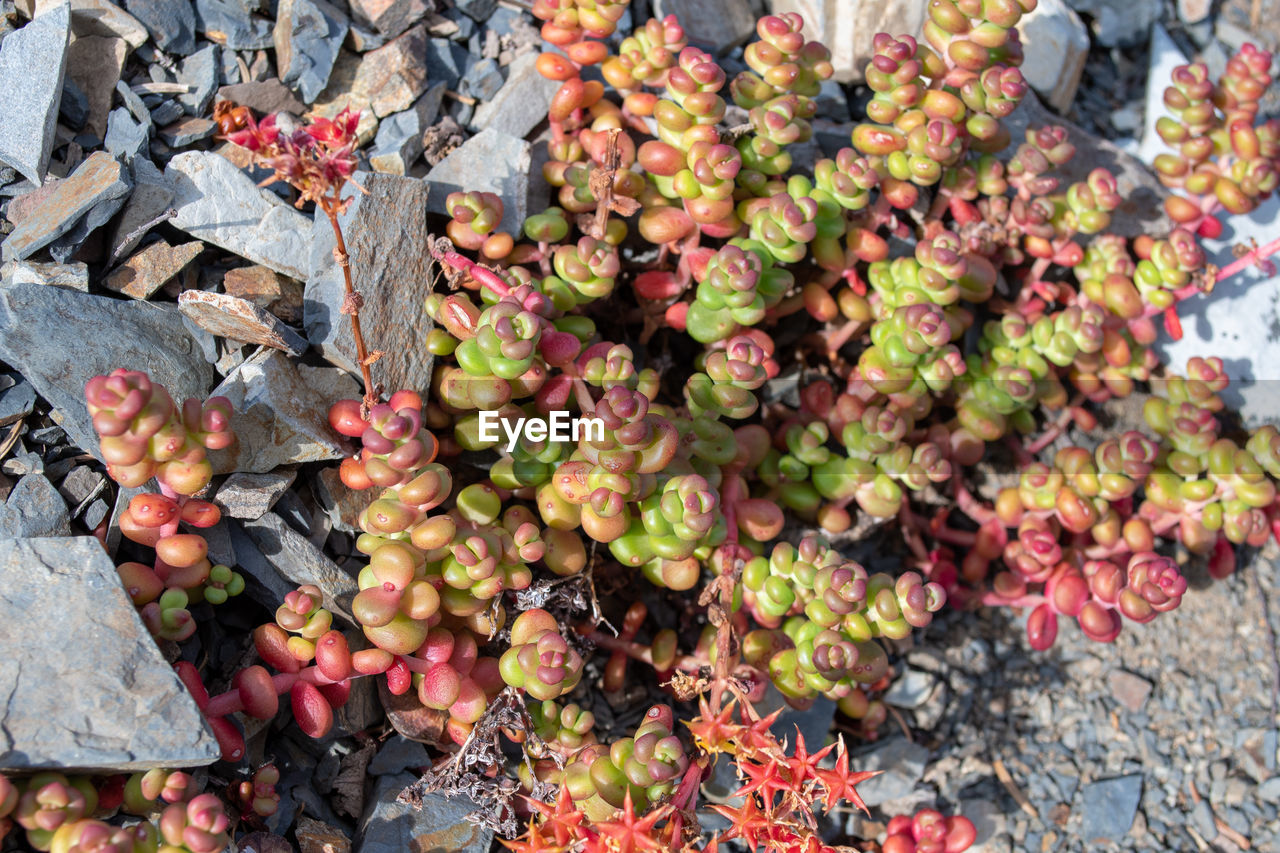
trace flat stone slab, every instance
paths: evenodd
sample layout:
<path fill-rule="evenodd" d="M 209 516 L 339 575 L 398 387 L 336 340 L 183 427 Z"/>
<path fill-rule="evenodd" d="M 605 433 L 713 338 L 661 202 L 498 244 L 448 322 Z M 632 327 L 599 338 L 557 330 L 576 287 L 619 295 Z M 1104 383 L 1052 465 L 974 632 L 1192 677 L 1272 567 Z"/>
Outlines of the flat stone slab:
<path fill-rule="evenodd" d="M 429 187 L 419 179 L 372 173 L 357 173 L 353 180 L 367 191 L 362 193 L 349 183 L 343 195 L 354 199 L 340 220 L 350 260 L 355 289 L 364 297 L 361 320 L 368 347 L 385 353 L 372 367 L 374 382 L 382 382 L 389 394 L 402 388 L 424 391 L 430 386 L 432 358 L 420 342 L 432 325 L 424 310 L 424 301 L 431 291 L 431 261 L 427 248 L 428 232 L 426 220 Z M 359 371 L 349 319 L 340 312 L 344 294 L 342 270 L 333 259 L 334 238 L 331 226 L 324 214 L 317 214 L 314 225 L 310 273 L 304 293 L 304 321 L 308 338 L 332 364 L 358 375 Z"/>
<path fill-rule="evenodd" d="M 0 772 L 48 769 L 128 772 L 158 767 L 190 767 L 214 763 L 221 752 L 191 697 L 150 636 L 124 590 L 110 558 L 94 537 L 62 537 L 28 540 L 0 539 L 0 623 L 6 627 L 0 633 Z M 61 624 L 77 627 L 74 639 L 49 629 L 53 613 Z"/>
<path fill-rule="evenodd" d="M 45 177 L 54 138 L 66 65 L 66 50 L 70 26 L 70 10 L 68 5 L 62 4 L 48 10 L 5 38 L 0 46 L 0 89 L 5 95 L 0 101 L 0 161 L 9 164 L 30 181 L 39 184 Z"/>
<path fill-rule="evenodd" d="M 171 224 L 199 239 L 221 247 L 294 278 L 305 279 L 307 275 L 306 263 L 310 255 L 310 223 L 307 218 L 266 189 L 257 187 L 252 178 L 229 161 L 215 153 L 191 151 L 177 155 L 167 165 L 165 175 L 174 192 L 173 205 L 177 212 Z"/>
<path fill-rule="evenodd" d="M 51 192 L 30 212 L 0 246 L 0 256 L 3 260 L 24 259 L 48 245 L 56 261 L 65 262 L 88 233 L 106 222 L 124 204 L 132 187 L 132 180 L 120 162 L 105 151 L 92 153 L 67 179 L 58 182 Z"/>
<path fill-rule="evenodd" d="M 428 202 L 430 212 L 446 214 L 445 201 L 450 193 L 467 190 L 482 192 L 492 192 L 501 197 L 504 203 L 504 215 L 500 228 L 514 235 L 520 234 L 526 214 L 529 186 L 528 178 L 531 164 L 532 146 L 522 139 L 493 128 L 486 128 L 468 140 L 435 165 L 425 179 L 433 187 Z"/>
<path fill-rule="evenodd" d="M 246 343 L 262 345 L 287 352 L 293 355 L 301 355 L 308 347 L 307 341 L 270 313 L 249 301 L 230 295 L 189 289 L 181 294 L 178 301 L 180 309 L 198 325 L 214 335 Z"/>
<path fill-rule="evenodd" d="M 287 356 L 276 350 L 264 349 L 234 369 L 212 394 L 229 398 L 236 413 L 233 423 L 238 441 L 228 449 L 210 453 L 210 459 L 216 474 L 238 471 L 265 473 L 283 465 L 342 458 L 350 448 L 329 426 L 326 414 L 331 402 L 307 384 Z"/>
<path fill-rule="evenodd" d="M 165 385 L 178 403 L 188 397 L 205 398 L 214 380 L 214 369 L 206 362 L 186 328 L 176 307 L 141 303 L 34 284 L 0 285 L 0 359 L 15 367 L 54 408 L 55 417 L 75 445 L 98 457 L 98 443 L 84 400 L 84 384 L 95 375 L 107 374 L 118 367 L 146 370 L 153 380 Z"/>
<path fill-rule="evenodd" d="M 240 521 L 243 530 L 258 548 L 277 574 L 286 579 L 290 589 L 303 584 L 314 584 L 323 591 L 324 606 L 335 614 L 351 621 L 350 603 L 358 590 L 356 580 L 334 563 L 304 536 L 293 529 L 278 514 L 267 512 L 257 519 Z M 273 584 L 279 585 L 279 578 L 262 580 L 270 589 Z"/>
<path fill-rule="evenodd" d="M 165 240 L 159 240 L 140 251 L 111 273 L 101 284 L 108 289 L 141 300 L 147 299 L 168 281 L 178 274 L 204 250 L 204 244 L 198 240 L 176 246 L 170 246 Z"/>

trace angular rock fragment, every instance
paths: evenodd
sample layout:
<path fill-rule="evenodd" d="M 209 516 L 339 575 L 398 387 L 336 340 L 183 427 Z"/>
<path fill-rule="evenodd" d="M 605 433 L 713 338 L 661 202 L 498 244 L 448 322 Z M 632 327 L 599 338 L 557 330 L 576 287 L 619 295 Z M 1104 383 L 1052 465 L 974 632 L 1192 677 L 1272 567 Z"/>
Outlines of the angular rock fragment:
<path fill-rule="evenodd" d="M 685 31 L 690 43 L 710 49 L 717 55 L 723 55 L 755 35 L 756 16 L 747 5 L 736 0 L 657 0 L 653 16 L 660 18 L 673 13 Z"/>
<path fill-rule="evenodd" d="M 305 217 L 267 190 L 257 187 L 252 179 L 228 160 L 214 153 L 193 151 L 179 154 L 169 162 L 164 175 L 175 192 L 173 204 L 178 212 L 171 224 L 195 237 L 223 248 L 294 278 L 305 279 L 310 243 L 310 227 Z"/>
<path fill-rule="evenodd" d="M 491 129 L 516 137 L 524 137 L 546 117 L 550 103 L 560 84 L 541 75 L 536 69 L 537 55 L 529 52 L 515 60 L 509 70 L 507 81 L 493 98 L 484 102 L 477 109 L 471 125 L 480 129 Z"/>
<path fill-rule="evenodd" d="M 278 71 L 281 81 L 297 90 L 304 102 L 311 103 L 324 91 L 348 30 L 348 20 L 344 13 L 324 0 L 280 0 L 273 32 L 273 42 L 276 50 Z"/>
<path fill-rule="evenodd" d="M 376 31 L 385 38 L 391 39 L 403 33 L 406 29 L 424 18 L 435 5 L 427 0 L 349 0 L 352 17 L 359 24 Z"/>
<path fill-rule="evenodd" d="M 144 158 L 132 161 L 130 170 L 134 181 L 134 188 L 128 200 L 116 219 L 108 241 L 111 258 L 120 258 L 137 246 L 157 221 L 169 210 L 173 197 L 173 190 L 165 177 L 154 164 Z"/>
<path fill-rule="evenodd" d="M 329 403 L 305 382 L 287 356 L 277 350 L 263 349 L 233 370 L 213 393 L 229 398 L 236 412 L 235 428 L 238 441 L 226 450 L 210 452 L 215 473 L 243 472 L 264 473 L 281 466 L 341 458 L 349 452 L 347 444 L 329 426 L 326 415 Z"/>
<path fill-rule="evenodd" d="M 107 221 L 123 205 L 133 183 L 122 165 L 109 154 L 101 151 L 92 154 L 66 179 L 59 182 L 53 191 L 5 240 L 0 250 L 3 260 L 24 259 L 47 246 L 56 261 L 65 262 L 89 233 Z"/>
<path fill-rule="evenodd" d="M 227 100 L 237 104 L 247 106 L 259 115 L 267 115 L 284 111 L 299 115 L 305 111 L 305 106 L 277 77 L 220 87 L 217 94 L 217 100 Z"/>
<path fill-rule="evenodd" d="M 351 621 L 350 604 L 358 589 L 355 579 L 342 570 L 301 534 L 287 525 L 281 517 L 268 511 L 258 519 L 240 521 L 242 529 L 257 547 L 276 573 L 287 581 L 286 589 L 306 584 L 315 584 L 324 593 L 324 606 L 335 614 Z M 278 577 L 270 582 L 279 587 L 280 582 Z"/>
<path fill-rule="evenodd" d="M 1076 148 L 1075 156 L 1065 165 L 1054 169 L 1053 175 L 1061 180 L 1064 191 L 1070 183 L 1084 181 L 1093 169 L 1104 166 L 1116 177 L 1118 193 L 1123 200 L 1120 206 L 1113 212 L 1109 232 L 1132 238 L 1142 234 L 1165 235 L 1173 226 L 1164 212 L 1163 203 L 1169 192 L 1144 164 L 1115 145 L 1049 112 L 1033 93 L 1028 92 L 1014 112 L 1003 121 L 1015 142 L 1025 139 L 1026 129 L 1052 125 L 1064 126 L 1068 133 L 1068 139 Z M 1010 157 L 1017 151 L 1017 144 L 1012 144 L 999 156 Z"/>
<path fill-rule="evenodd" d="M 1028 84 L 1038 92 L 1050 106 L 1061 113 L 1066 113 L 1075 97 L 1089 49 L 1089 38 L 1081 19 L 1061 0 L 1041 0 L 1036 8 L 1023 16 L 1019 26 L 1025 56 L 1021 70 Z"/>
<path fill-rule="evenodd" d="M 271 22 L 265 18 L 251 15 L 247 6 L 240 0 L 195 0 L 197 27 L 208 39 L 231 50 L 256 50 L 272 47 Z"/>
<path fill-rule="evenodd" d="M 37 284 L 68 288 L 87 293 L 89 288 L 88 266 L 81 262 L 65 264 L 49 263 L 39 263 L 28 261 L 11 261 L 0 267 L 0 279 L 6 284 Z"/>
<path fill-rule="evenodd" d="M 370 107 L 378 118 L 408 109 L 427 88 L 428 72 L 425 57 L 427 38 L 425 27 L 420 25 L 407 31 L 382 47 L 368 53 L 362 57 L 353 85 L 353 91 L 366 95 L 370 102 Z"/>
<path fill-rule="evenodd" d="M 303 287 L 301 283 L 281 275 L 264 266 L 254 265 L 228 270 L 223 277 L 223 289 L 227 294 L 246 300 L 270 312 L 290 325 L 301 326 L 303 321 Z"/>
<path fill-rule="evenodd" d="M 13 488 L 0 509 L 0 538 L 18 538 L 27 539 L 49 537 L 65 537 L 71 535 L 70 520 L 67 506 L 58 492 L 43 473 L 31 473 L 22 477 Z"/>
<path fill-rule="evenodd" d="M 373 147 L 369 153 L 370 165 L 375 171 L 404 176 L 423 152 L 423 136 L 427 128 L 433 124 L 438 114 L 445 86 L 441 83 L 433 86 L 415 102 L 410 109 L 389 116 L 380 123 Z"/>
<path fill-rule="evenodd" d="M 428 201 L 431 212 L 446 214 L 445 201 L 449 193 L 466 190 L 492 192 L 501 197 L 504 203 L 504 215 L 500 228 L 517 235 L 526 216 L 529 189 L 528 178 L 531 161 L 532 145 L 519 138 L 488 127 L 468 140 L 435 165 L 425 179 L 433 187 Z"/>
<path fill-rule="evenodd" d="M 432 357 L 420 343 L 430 325 L 422 306 L 430 290 L 431 261 L 427 249 L 428 231 L 426 221 L 428 187 L 418 179 L 358 172 L 353 181 L 365 189 L 362 193 L 349 183 L 343 194 L 353 200 L 340 220 L 350 258 L 355 289 L 363 294 L 362 322 L 369 348 L 385 353 L 372 367 L 373 379 L 392 391 L 404 388 L 425 391 L 430 385 Z M 304 320 L 308 338 L 330 362 L 354 374 L 359 374 L 350 322 L 340 311 L 345 294 L 341 269 L 333 259 L 334 234 L 326 217 L 318 213 L 315 220 L 311 270 L 304 294 Z"/>
<path fill-rule="evenodd" d="M 307 348 L 307 341 L 267 311 L 246 300 L 225 294 L 189 289 L 179 296 L 179 308 L 198 325 L 214 335 L 246 343 L 269 347 L 300 356 Z"/>
<path fill-rule="evenodd" d="M 219 488 L 214 500 L 229 517 L 252 520 L 259 518 L 273 507 L 275 503 L 296 479 L 296 468 L 282 468 L 272 472 L 253 474 L 240 472 L 232 474 Z"/>
<path fill-rule="evenodd" d="M 125 9 L 144 25 L 160 50 L 185 55 L 193 53 L 196 49 L 195 33 L 196 19 L 194 8 L 189 0 L 124 0 Z"/>
<path fill-rule="evenodd" d="M 206 115 L 218 86 L 219 72 L 218 45 L 208 45 L 183 61 L 177 75 L 177 81 L 190 87 L 189 92 L 177 96 L 177 100 L 188 114 L 194 116 Z"/>
<path fill-rule="evenodd" d="M 142 157 L 147 152 L 150 139 L 150 125 L 138 122 L 126 107 L 118 107 L 109 114 L 104 139 L 104 146 L 108 153 L 126 162 L 131 162 Z"/>
<path fill-rule="evenodd" d="M 94 537 L 61 537 L 57 538 L 0 540 L 0 574 L 6 579 L 0 597 L 0 697 L 0 771 L 67 769 L 128 772 L 156 767 L 188 767 L 211 764 L 221 753 L 191 696 L 162 655 L 127 596 L 110 558 Z M 91 633 L 74 642 L 58 638 L 33 655 L 33 637 L 59 637 L 49 632 L 50 614 L 56 613 L 60 624 L 85 627 Z"/>
<path fill-rule="evenodd" d="M 183 148 L 212 137 L 217 130 L 217 125 L 210 119 L 195 117 L 187 117 L 164 127 L 159 130 L 159 135 L 162 141 L 171 148 Z"/>
<path fill-rule="evenodd" d="M 141 300 L 146 300 L 167 282 L 179 273 L 204 250 L 204 245 L 199 240 L 173 247 L 163 240 L 158 240 L 131 257 L 104 279 L 103 284 L 107 289 Z"/>
<path fill-rule="evenodd" d="M 53 143 L 66 64 L 66 52 L 70 23 L 69 6 L 62 4 L 49 9 L 0 42 L 0 90 L 4 95 L 0 100 L 0 161 L 11 166 L 33 183 L 38 184 L 45 178 Z"/>
<path fill-rule="evenodd" d="M 197 349 L 176 307 L 146 304 L 30 284 L 0 285 L 0 359 L 18 369 L 54 408 L 55 418 L 75 445 L 97 456 L 99 445 L 84 402 L 84 384 L 91 378 L 121 367 L 146 370 L 153 380 L 166 386 L 177 401 L 193 396 L 205 399 L 215 375 Z"/>

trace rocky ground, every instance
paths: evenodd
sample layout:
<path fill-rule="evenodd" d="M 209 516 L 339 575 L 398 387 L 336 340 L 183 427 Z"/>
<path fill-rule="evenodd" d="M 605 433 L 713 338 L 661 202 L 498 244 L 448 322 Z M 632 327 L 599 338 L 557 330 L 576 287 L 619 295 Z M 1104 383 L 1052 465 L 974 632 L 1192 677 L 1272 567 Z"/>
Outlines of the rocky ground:
<path fill-rule="evenodd" d="M 215 495 L 228 520 L 207 532 L 216 560 L 237 565 L 250 581 L 245 599 L 223 608 L 181 653 L 229 673 L 244 653 L 243 636 L 297 583 L 318 583 L 338 601 L 352 592 L 353 521 L 362 500 L 341 487 L 332 463 L 350 450 L 318 417 L 330 401 L 356 395 L 354 346 L 338 312 L 342 293 L 328 224 L 296 210 L 282 188 L 258 189 L 237 152 L 214 140 L 213 102 L 224 97 L 263 111 L 330 117 L 348 105 L 362 110 L 362 187 L 343 222 L 388 386 L 427 387 L 431 368 L 414 323 L 433 278 L 423 249 L 448 193 L 464 186 L 504 196 L 508 229 L 548 202 L 537 181 L 548 100 L 555 89 L 532 68 L 542 44 L 526 1 L 458 0 L 0 0 L 0 638 L 0 770 L 23 770 L 54 762 L 98 769 L 207 765 L 218 753 L 169 666 L 179 649 L 152 645 L 90 532 L 120 544 L 114 520 L 132 495 L 106 479 L 81 396 L 85 379 L 121 365 L 147 369 L 178 396 L 226 394 L 238 410 L 239 448 L 215 457 Z M 1052 652 L 1032 652 L 1011 613 L 949 613 L 902 653 L 890 701 L 896 710 L 880 740 L 864 746 L 860 766 L 888 771 L 864 788 L 874 816 L 831 826 L 831 838 L 874 837 L 887 815 L 932 803 L 965 812 L 979 827 L 979 851 L 1280 850 L 1276 636 L 1280 631 L 1276 548 L 1247 556 L 1237 576 L 1189 594 L 1180 609 L 1100 647 L 1066 626 Z M 1082 171 L 1101 163 L 1119 172 L 1127 202 L 1116 223 L 1130 235 L 1160 228 L 1159 187 L 1145 169 L 1162 86 L 1149 73 L 1197 57 L 1217 71 L 1246 38 L 1280 49 L 1277 0 L 1043 0 L 1025 26 L 1026 73 L 1048 108 L 1072 121 Z M 365 679 L 328 740 L 317 743 L 278 723 L 247 732 L 253 762 L 271 758 L 283 769 L 281 810 L 260 829 L 294 837 L 303 851 L 488 850 L 492 836 L 459 820 L 470 807 L 440 800 L 419 813 L 394 801 L 429 758 L 425 748 L 386 727 L 380 698 Z M 809 157 L 847 145 L 872 32 L 916 30 L 924 4 L 915 0 L 636 0 L 619 31 L 653 14 L 677 13 L 695 43 L 716 51 L 732 74 L 764 8 L 801 11 L 821 38 L 855 21 L 855 36 L 835 49 L 837 79 L 824 87 Z M 1270 367 L 1280 285 L 1274 280 L 1215 295 L 1171 357 L 1214 351 L 1240 367 L 1246 421 L 1275 416 Z M 604 724 L 632 726 L 651 696 L 642 688 L 596 709 Z M 1233 221 L 1217 250 L 1274 227 L 1275 202 L 1249 220 Z M 819 738 L 831 727 L 830 703 L 788 718 Z M 411 709 L 392 707 L 394 728 L 413 737 L 422 722 Z M 1016 122 L 1053 118 L 1027 103 Z M 265 833 L 244 846 L 265 851 L 280 843 Z"/>

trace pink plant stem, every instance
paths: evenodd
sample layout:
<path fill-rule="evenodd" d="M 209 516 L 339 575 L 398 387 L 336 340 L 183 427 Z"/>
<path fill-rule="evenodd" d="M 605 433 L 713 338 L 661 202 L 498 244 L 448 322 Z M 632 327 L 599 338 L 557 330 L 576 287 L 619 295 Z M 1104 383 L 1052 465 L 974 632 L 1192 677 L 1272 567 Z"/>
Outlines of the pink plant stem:
<path fill-rule="evenodd" d="M 700 760 L 686 772 L 670 803 L 673 809 L 673 814 L 670 825 L 671 837 L 669 849 L 674 853 L 683 849 L 682 839 L 683 821 L 683 811 L 694 811 L 698 790 L 705 769 L 704 762 Z"/>
<path fill-rule="evenodd" d="M 994 511 L 986 506 L 968 491 L 957 471 L 952 480 L 954 494 L 958 508 L 974 521 L 980 525 L 997 518 Z"/>
<path fill-rule="evenodd" d="M 584 634 L 586 638 L 599 647 L 611 652 L 620 652 L 635 660 L 654 666 L 651 647 L 610 635 L 594 629 Z M 689 655 L 677 655 L 671 668 L 695 673 L 703 666 L 709 665 L 709 660 Z"/>
<path fill-rule="evenodd" d="M 1247 253 L 1219 270 L 1215 278 L 1215 283 L 1221 282 L 1252 265 L 1266 259 L 1280 250 L 1280 237 L 1276 237 L 1268 243 Z"/>

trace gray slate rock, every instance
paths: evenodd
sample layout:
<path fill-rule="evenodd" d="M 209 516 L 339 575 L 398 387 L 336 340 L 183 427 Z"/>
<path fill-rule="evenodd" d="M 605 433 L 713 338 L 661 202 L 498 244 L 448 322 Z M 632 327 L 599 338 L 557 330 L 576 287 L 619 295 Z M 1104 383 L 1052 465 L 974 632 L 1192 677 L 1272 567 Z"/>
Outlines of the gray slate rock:
<path fill-rule="evenodd" d="M 272 47 L 271 22 L 264 18 L 252 15 L 240 0 L 194 0 L 199 31 L 231 50 L 256 50 Z"/>
<path fill-rule="evenodd" d="M 913 709 L 919 708 L 929 699 L 937 685 L 937 679 L 929 673 L 909 668 L 899 677 L 895 678 L 884 698 L 885 702 L 900 708 Z"/>
<path fill-rule="evenodd" d="M 175 193 L 173 202 L 178 214 L 171 220 L 174 226 L 206 242 L 216 245 L 296 279 L 306 279 L 306 263 L 310 253 L 310 224 L 304 216 L 267 190 L 257 187 L 252 179 L 228 160 L 214 153 L 193 151 L 179 154 L 169 162 L 164 175 Z"/>
<path fill-rule="evenodd" d="M 240 525 L 271 566 L 276 577 L 262 582 L 279 586 L 281 576 L 288 581 L 287 590 L 306 584 L 314 584 L 324 593 L 324 607 L 351 622 L 350 604 L 358 589 L 355 579 L 335 564 L 304 536 L 288 526 L 281 517 L 268 511 L 258 519 L 242 521 Z M 242 565 L 251 572 L 254 568 L 242 560 Z M 241 547 L 236 543 L 237 554 L 241 554 Z"/>
<path fill-rule="evenodd" d="M 120 583 L 113 562 L 93 536 L 0 541 L 0 573 L 7 579 L 0 593 L 0 695 L 0 770 L 64 769 L 125 771 L 206 765 L 218 759 L 221 753 L 193 700 L 153 641 Z M 79 626 L 79 642 L 65 642 L 48 628 L 52 612 L 66 625 Z"/>
<path fill-rule="evenodd" d="M 462 82 L 463 93 L 482 101 L 486 101 L 495 97 L 501 89 L 505 81 L 501 69 L 496 60 L 485 58 L 474 64 L 468 71 Z"/>
<path fill-rule="evenodd" d="M 33 412 L 36 397 L 35 392 L 31 385 L 24 380 L 19 379 L 16 384 L 11 384 L 0 392 L 0 427 L 7 426 Z M 2 377 L 4 384 L 13 383 L 12 377 Z"/>
<path fill-rule="evenodd" d="M 64 78 L 58 116 L 61 123 L 71 129 L 78 131 L 84 128 L 89 119 L 90 110 L 88 97 L 82 89 L 70 78 Z"/>
<path fill-rule="evenodd" d="M 146 227 L 169 209 L 174 196 L 172 188 L 162 172 L 150 161 L 144 158 L 138 158 L 132 161 L 130 170 L 134 181 L 134 188 L 125 206 L 116 219 L 108 241 L 111 255 L 118 258 L 124 257 L 137 246 L 150 230 Z"/>
<path fill-rule="evenodd" d="M 237 471 L 265 473 L 279 466 L 342 458 L 349 450 L 347 443 L 329 427 L 326 414 L 330 403 L 305 382 L 287 356 L 276 350 L 265 348 L 234 369 L 213 393 L 229 398 L 235 410 L 237 442 L 230 448 L 209 454 L 216 474 Z"/>
<path fill-rule="evenodd" d="M 860 771 L 885 771 L 879 775 L 859 784 L 858 791 L 868 806 L 875 806 L 887 801 L 899 799 L 910 794 L 923 775 L 929 756 L 928 748 L 900 737 L 891 737 L 856 755 L 851 763 Z"/>
<path fill-rule="evenodd" d="M 445 201 L 450 193 L 467 190 L 494 192 L 504 201 L 504 215 L 500 228 L 514 234 L 522 227 L 528 206 L 529 183 L 528 178 L 531 162 L 532 146 L 524 140 L 492 128 L 486 128 L 468 140 L 433 167 L 425 179 L 432 189 L 428 203 L 430 212 L 446 214 Z"/>
<path fill-rule="evenodd" d="M 89 277 L 87 264 L 80 262 L 66 264 L 48 263 L 40 263 L 28 261 L 12 261 L 0 266 L 0 279 L 6 284 L 36 284 L 68 288 L 87 293 L 89 288 Z"/>
<path fill-rule="evenodd" d="M 249 82 L 223 86 L 218 89 L 217 98 L 227 100 L 249 107 L 257 113 L 270 114 L 285 111 L 300 115 L 305 111 L 305 107 L 278 78 L 270 78 L 265 80 L 254 80 Z"/>
<path fill-rule="evenodd" d="M 150 121 L 146 124 L 138 122 L 127 107 L 117 107 L 108 116 L 104 145 L 108 153 L 126 162 L 131 162 L 147 153 L 150 140 Z"/>
<path fill-rule="evenodd" d="M 212 137 L 217 129 L 216 123 L 209 119 L 196 117 L 188 117 L 169 125 L 160 128 L 159 135 L 162 141 L 168 146 L 173 149 L 183 148 Z"/>
<path fill-rule="evenodd" d="M 91 231 L 104 223 L 122 207 L 132 186 L 132 181 L 120 162 L 106 152 L 94 152 L 66 179 L 59 182 L 52 192 L 5 240 L 0 250 L 3 260 L 24 259 L 47 246 L 56 261 L 66 262 Z"/>
<path fill-rule="evenodd" d="M 454 4 L 457 9 L 479 23 L 484 23 L 497 8 L 497 0 L 455 0 Z"/>
<path fill-rule="evenodd" d="M 1088 843 L 1096 844 L 1105 839 L 1117 843 L 1129 833 L 1141 798 L 1143 778 L 1139 773 L 1126 776 L 1098 781 L 1086 786 L 1081 793 L 1081 810 L 1084 816 L 1084 823 L 1081 831 L 1082 839 Z"/>
<path fill-rule="evenodd" d="M 75 445 L 98 456 L 98 443 L 83 396 L 85 383 L 95 375 L 106 374 L 119 367 L 147 370 L 152 379 L 166 386 L 177 401 L 193 396 L 204 398 L 213 382 L 214 372 L 204 360 L 183 325 L 180 312 L 168 306 L 150 305 L 29 284 L 0 285 L 0 359 L 17 368 L 34 386 L 38 394 L 54 407 L 55 417 Z"/>
<path fill-rule="evenodd" d="M 490 99 L 479 105 L 471 124 L 475 129 L 491 129 L 517 137 L 523 137 L 536 127 L 546 116 L 552 98 L 561 84 L 543 77 L 536 69 L 537 54 L 530 52 L 516 59 L 510 67 L 507 80 L 498 93 Z"/>
<path fill-rule="evenodd" d="M 466 49 L 445 38 L 432 38 L 427 41 L 426 57 L 428 81 L 445 83 L 447 88 L 456 89 L 474 59 Z"/>
<path fill-rule="evenodd" d="M 66 51 L 70 25 L 70 13 L 68 5 L 60 4 L 43 13 L 0 43 L 0 90 L 6 94 L 0 100 L 0 160 L 10 166 L 37 185 L 45 178 L 55 134 L 66 64 Z"/>
<path fill-rule="evenodd" d="M 124 0 L 125 9 L 143 24 L 160 50 L 185 55 L 193 53 L 196 49 L 195 31 L 196 27 L 196 14 L 189 0 Z"/>
<path fill-rule="evenodd" d="M 355 290 L 363 295 L 362 323 L 370 349 L 384 351 L 384 356 L 372 365 L 373 379 L 388 389 L 428 389 L 433 359 L 419 343 L 432 325 L 422 306 L 431 289 L 431 261 L 427 248 L 428 232 L 426 220 L 428 187 L 421 179 L 357 172 L 353 182 L 364 188 L 363 194 L 350 183 L 343 193 L 353 201 L 340 220 L 350 258 Z M 330 362 L 354 374 L 359 374 L 350 322 L 339 312 L 344 298 L 343 274 L 332 255 L 335 238 L 326 216 L 317 213 L 314 224 L 311 267 L 304 293 L 304 322 L 308 338 Z"/>
<path fill-rule="evenodd" d="M 654 17 L 660 19 L 669 14 L 674 14 L 685 31 L 690 43 L 710 49 L 717 55 L 723 55 L 742 44 L 755 35 L 755 15 L 747 5 L 737 0 L 655 0 Z"/>
<path fill-rule="evenodd" d="M 177 100 L 188 114 L 194 116 L 202 116 L 207 112 L 218 86 L 219 78 L 219 68 L 218 45 L 210 44 L 188 57 L 183 61 L 177 74 L 177 82 L 193 87 L 188 93 L 177 96 Z"/>
<path fill-rule="evenodd" d="M 13 488 L 4 504 L 0 508 L 0 538 L 28 539 L 50 537 L 66 537 L 71 535 L 70 518 L 66 504 L 52 484 L 42 473 L 31 473 L 22 477 Z"/>
<path fill-rule="evenodd" d="M 292 484 L 296 477 L 296 470 L 291 468 L 281 468 L 271 472 L 259 474 L 239 472 L 232 474 L 219 488 L 213 501 L 230 517 L 252 520 L 259 518 L 271 509 L 279 498 Z"/>
<path fill-rule="evenodd" d="M 431 759 L 423 744 L 408 739 L 397 733 L 387 740 L 379 749 L 367 768 L 369 774 L 375 776 L 386 776 L 411 771 L 431 765 Z"/>
<path fill-rule="evenodd" d="M 466 815 L 477 810 L 477 804 L 465 797 L 447 798 L 437 793 L 428 794 L 420 808 L 396 802 L 400 791 L 417 779 L 408 773 L 378 778 L 373 794 L 367 802 L 355 850 L 359 853 L 401 853 L 405 850 L 446 851 L 453 853 L 487 853 L 492 842 L 493 831 L 465 821 Z"/>
<path fill-rule="evenodd" d="M 437 83 L 421 96 L 410 109 L 388 116 L 380 122 L 374 144 L 369 153 L 370 166 L 376 171 L 396 175 L 405 175 L 423 152 L 423 134 L 435 121 L 438 115 L 445 87 L 443 83 Z"/>
<path fill-rule="evenodd" d="M 315 101 L 327 84 L 349 28 L 347 17 L 343 12 L 323 0 L 280 0 L 273 35 L 280 79 L 298 92 L 302 100 L 309 104 Z"/>

